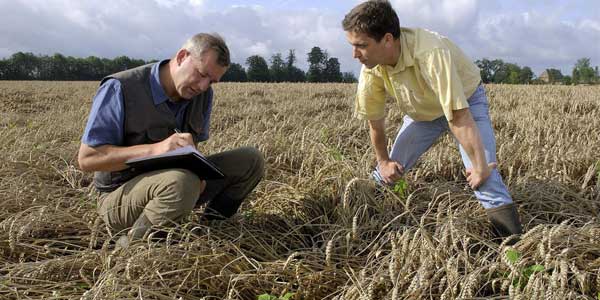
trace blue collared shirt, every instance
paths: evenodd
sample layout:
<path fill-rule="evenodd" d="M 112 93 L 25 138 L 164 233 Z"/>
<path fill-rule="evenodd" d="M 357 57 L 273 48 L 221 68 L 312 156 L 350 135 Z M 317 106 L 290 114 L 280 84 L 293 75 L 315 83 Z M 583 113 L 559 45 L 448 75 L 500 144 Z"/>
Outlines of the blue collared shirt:
<path fill-rule="evenodd" d="M 92 108 L 87 123 L 81 142 L 91 147 L 96 147 L 109 144 L 112 145 L 123 145 L 124 123 L 125 118 L 123 98 L 121 90 L 121 83 L 115 79 L 109 79 L 100 86 L 93 100 Z M 165 102 L 175 116 L 177 125 L 180 129 L 183 127 L 184 117 L 186 108 L 189 104 L 189 101 L 182 101 L 174 102 L 169 99 L 160 83 L 159 74 L 159 67 L 170 60 L 163 60 L 152 66 L 150 79 L 150 84 L 152 96 L 155 105 L 159 105 Z M 206 141 L 209 137 L 209 129 L 210 117 L 212 109 L 212 89 L 209 89 L 208 108 L 204 113 L 204 119 L 203 130 L 197 137 L 199 141 Z"/>

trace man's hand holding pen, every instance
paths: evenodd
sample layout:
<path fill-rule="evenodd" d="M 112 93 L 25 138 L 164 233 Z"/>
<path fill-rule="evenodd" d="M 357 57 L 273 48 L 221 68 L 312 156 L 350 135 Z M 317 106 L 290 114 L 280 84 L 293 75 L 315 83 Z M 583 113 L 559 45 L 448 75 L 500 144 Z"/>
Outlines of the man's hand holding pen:
<path fill-rule="evenodd" d="M 178 130 L 179 129 L 174 129 L 175 133 L 174 133 L 166 139 L 156 144 L 155 151 L 154 155 L 160 154 L 186 146 L 190 145 L 195 146 L 191 133 L 184 133 Z"/>

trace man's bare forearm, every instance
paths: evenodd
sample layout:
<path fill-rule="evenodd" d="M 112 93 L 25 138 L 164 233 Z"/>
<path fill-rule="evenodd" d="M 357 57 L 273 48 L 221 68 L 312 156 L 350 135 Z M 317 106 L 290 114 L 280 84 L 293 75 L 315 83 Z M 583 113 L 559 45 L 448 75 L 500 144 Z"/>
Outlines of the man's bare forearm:
<path fill-rule="evenodd" d="M 152 155 L 160 154 L 182 147 L 189 145 L 195 146 L 193 138 L 190 133 L 180 133 L 176 132 L 164 140 L 160 142 L 152 144 L 145 144 L 125 147 L 112 145 L 106 145 L 95 147 L 91 147 L 82 143 L 79 151 L 78 160 L 80 168 L 85 171 L 119 171 L 127 168 L 124 162 L 129 159 Z"/>
<path fill-rule="evenodd" d="M 79 166 L 84 171 L 119 171 L 127 168 L 124 162 L 129 159 L 146 156 L 154 154 L 153 148 L 153 144 L 148 144 L 125 147 L 110 145 L 105 145 L 93 148 L 85 144 L 81 144 L 78 157 Z"/>
<path fill-rule="evenodd" d="M 375 151 L 377 161 L 380 162 L 389 160 L 389 154 L 387 148 L 387 141 L 385 131 L 385 123 L 384 118 L 380 120 L 369 120 L 370 135 L 371 141 Z"/>
<path fill-rule="evenodd" d="M 453 111 L 454 116 L 453 120 L 449 122 L 450 129 L 458 141 L 465 151 L 472 163 L 472 168 L 480 170 L 488 166 L 485 156 L 485 152 L 479 130 L 468 108 L 465 109 Z"/>

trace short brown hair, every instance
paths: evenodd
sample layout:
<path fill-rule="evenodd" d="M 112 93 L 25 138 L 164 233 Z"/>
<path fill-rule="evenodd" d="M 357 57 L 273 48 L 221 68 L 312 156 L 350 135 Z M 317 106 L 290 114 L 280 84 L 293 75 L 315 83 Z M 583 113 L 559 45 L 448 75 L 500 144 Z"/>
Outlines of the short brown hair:
<path fill-rule="evenodd" d="M 193 36 L 186 41 L 182 47 L 182 48 L 187 50 L 193 54 L 199 56 L 203 54 L 208 50 L 214 50 L 217 55 L 217 62 L 220 66 L 224 67 L 228 67 L 231 63 L 230 58 L 230 52 L 225 42 L 221 36 L 216 33 L 209 34 L 207 33 L 200 33 Z"/>
<path fill-rule="evenodd" d="M 347 14 L 342 22 L 343 30 L 350 32 L 355 32 L 364 33 L 378 42 L 383 38 L 386 33 L 390 33 L 397 40 L 400 36 L 400 29 L 399 18 L 389 2 L 385 0 L 370 0 L 356 6 Z"/>

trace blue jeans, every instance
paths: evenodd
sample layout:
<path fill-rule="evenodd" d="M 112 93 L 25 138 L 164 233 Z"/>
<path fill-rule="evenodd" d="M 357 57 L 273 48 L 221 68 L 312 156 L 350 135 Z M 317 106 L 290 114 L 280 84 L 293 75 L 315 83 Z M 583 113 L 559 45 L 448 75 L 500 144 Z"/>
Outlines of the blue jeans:
<path fill-rule="evenodd" d="M 403 120 L 403 124 L 397 135 L 390 154 L 391 159 L 398 162 L 404 166 L 405 172 L 412 168 L 421 155 L 426 152 L 441 135 L 450 129 L 445 115 L 432 121 L 415 121 L 406 115 Z M 488 103 L 484 88 L 481 84 L 468 100 L 470 111 L 478 127 L 484 148 L 487 163 L 496 162 L 496 143 L 489 115 Z M 475 191 L 475 195 L 485 209 L 493 208 L 512 203 L 512 199 L 498 171 L 494 169 L 488 179 Z M 469 168 L 473 165 L 463 147 L 459 144 L 460 152 L 465 168 Z M 384 183 L 377 169 L 373 173 L 374 179 L 380 183 Z"/>

